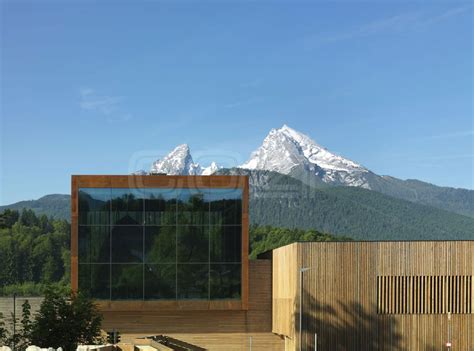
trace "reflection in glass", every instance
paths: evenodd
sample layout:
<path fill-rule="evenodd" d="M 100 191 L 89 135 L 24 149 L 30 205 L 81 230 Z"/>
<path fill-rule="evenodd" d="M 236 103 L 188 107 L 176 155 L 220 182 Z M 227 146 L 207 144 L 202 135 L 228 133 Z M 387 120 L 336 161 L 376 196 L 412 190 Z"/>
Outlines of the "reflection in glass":
<path fill-rule="evenodd" d="M 177 224 L 207 225 L 209 221 L 209 203 L 205 199 L 205 193 L 202 191 L 194 189 L 180 189 L 178 194 L 177 205 Z"/>
<path fill-rule="evenodd" d="M 143 264 L 112 264 L 111 298 L 114 300 L 127 299 L 143 299 Z"/>
<path fill-rule="evenodd" d="M 176 262 L 176 226 L 147 226 L 145 229 L 145 261 L 148 263 L 172 263 Z"/>
<path fill-rule="evenodd" d="M 110 228 L 107 226 L 79 226 L 78 237 L 78 247 L 79 263 L 110 263 Z"/>
<path fill-rule="evenodd" d="M 109 224 L 111 190 L 107 188 L 81 188 L 78 192 L 79 216 L 79 224 L 92 225 L 105 225 Z"/>
<path fill-rule="evenodd" d="M 143 224 L 143 193 L 136 189 L 112 189 L 112 203 L 111 207 L 112 213 L 112 224 L 121 225 L 139 225 Z"/>
<path fill-rule="evenodd" d="M 144 189 L 145 201 L 145 220 L 147 225 L 176 225 L 176 199 L 177 191 L 174 189 Z"/>
<path fill-rule="evenodd" d="M 192 226 L 188 225 L 186 226 L 178 226 L 177 241 L 178 262 L 182 263 L 205 262 L 209 261 L 209 226 Z"/>
<path fill-rule="evenodd" d="M 176 299 L 176 264 L 145 264 L 145 299 Z"/>
<path fill-rule="evenodd" d="M 143 226 L 114 226 L 112 229 L 112 263 L 136 263 L 143 262 Z"/>
<path fill-rule="evenodd" d="M 97 299 L 179 299 L 219 299 L 240 298 L 242 246 L 242 189 L 184 189 L 148 188 L 144 189 L 104 188 L 80 188 L 78 196 L 79 210 L 78 242 L 79 266 L 79 288 Z"/>
<path fill-rule="evenodd" d="M 211 264 L 210 283 L 210 299 L 236 299 L 240 298 L 241 294 L 241 264 Z"/>
<path fill-rule="evenodd" d="M 233 225 L 237 225 L 241 224 L 242 218 L 242 189 L 210 189 L 208 196 L 210 203 L 210 220 L 211 224 Z"/>
<path fill-rule="evenodd" d="M 241 226 L 210 226 L 210 262 L 241 262 L 242 253 L 241 250 Z"/>
<path fill-rule="evenodd" d="M 87 295 L 96 299 L 110 299 L 110 264 L 79 264 L 78 271 L 78 276 L 79 290 Z"/>
<path fill-rule="evenodd" d="M 209 299 L 209 264 L 178 264 L 178 299 Z"/>

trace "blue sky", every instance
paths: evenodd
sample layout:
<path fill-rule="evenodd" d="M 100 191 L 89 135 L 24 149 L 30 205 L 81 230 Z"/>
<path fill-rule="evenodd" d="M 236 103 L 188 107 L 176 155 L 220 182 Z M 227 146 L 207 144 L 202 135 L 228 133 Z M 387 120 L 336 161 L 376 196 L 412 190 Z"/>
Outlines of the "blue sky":
<path fill-rule="evenodd" d="M 83 1 L 3 2 L 1 10 L 1 124 L 0 205 L 35 198 L 51 193 L 69 193 L 71 174 L 124 174 L 139 168 L 148 168 L 152 162 L 180 143 L 189 143 L 195 160 L 205 164 L 215 158 L 226 166 L 243 163 L 271 129 L 286 124 L 309 135 L 327 148 L 360 163 L 379 174 L 387 174 L 401 178 L 415 178 L 441 185 L 473 189 L 473 3 L 452 1 L 308 2 L 231 1 L 221 2 L 160 1 L 134 2 Z"/>

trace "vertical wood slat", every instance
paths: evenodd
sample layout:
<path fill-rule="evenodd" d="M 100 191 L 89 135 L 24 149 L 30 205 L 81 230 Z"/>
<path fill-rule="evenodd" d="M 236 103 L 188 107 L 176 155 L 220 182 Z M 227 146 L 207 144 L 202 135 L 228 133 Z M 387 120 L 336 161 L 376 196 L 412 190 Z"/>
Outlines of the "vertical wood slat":
<path fill-rule="evenodd" d="M 463 275 L 443 276 L 399 276 L 401 275 L 393 276 L 376 276 L 376 297 L 377 313 L 382 314 L 468 314 L 472 313 L 473 295 L 473 281 L 472 276 Z"/>
<path fill-rule="evenodd" d="M 316 318 L 313 325 L 307 320 L 303 337 L 303 348 L 309 351 L 313 349 L 309 343 L 316 331 L 320 340 L 320 349 L 331 351 L 338 349 L 335 345 L 345 345 L 349 349 L 363 349 L 374 336 L 381 350 L 394 349 L 396 342 L 391 331 L 400 334 L 402 346 L 408 350 L 418 350 L 427 349 L 431 345 L 439 345 L 447 341 L 447 316 L 441 314 L 442 310 L 452 309 L 455 315 L 452 319 L 453 341 L 459 350 L 472 350 L 472 316 L 463 315 L 471 305 L 473 287 L 470 283 L 470 277 L 473 273 L 473 261 L 470 254 L 474 248 L 471 242 L 419 242 L 391 243 L 353 243 L 349 244 L 300 243 L 301 247 L 307 245 L 312 249 L 300 254 L 304 256 L 304 265 L 318 268 L 310 270 L 311 279 L 304 282 L 312 285 L 312 289 L 308 291 L 314 296 L 315 306 L 327 306 L 335 311 L 329 315 L 316 308 L 312 314 Z M 351 325 L 367 312 L 370 316 L 370 305 L 373 313 L 381 313 L 374 320 L 381 321 L 374 325 L 370 335 L 362 334 L 358 335 L 348 334 L 349 329 L 337 329 L 336 336 L 330 327 L 334 325 Z M 360 310 L 345 311 L 339 306 L 339 301 L 360 303 Z M 292 345 L 291 340 L 297 340 L 297 327 L 294 335 L 290 335 L 288 345 Z M 286 276 L 282 275 L 282 282 L 286 282 Z"/>

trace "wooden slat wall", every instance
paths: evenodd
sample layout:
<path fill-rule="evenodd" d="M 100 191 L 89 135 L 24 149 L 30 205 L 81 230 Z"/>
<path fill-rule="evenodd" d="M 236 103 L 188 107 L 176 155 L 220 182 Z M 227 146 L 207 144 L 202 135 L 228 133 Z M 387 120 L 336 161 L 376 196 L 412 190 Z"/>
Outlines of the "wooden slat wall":
<path fill-rule="evenodd" d="M 297 303 L 298 299 L 298 267 L 312 267 L 304 273 L 303 316 L 303 350 L 313 350 L 314 334 L 318 334 L 319 350 L 443 350 L 443 346 L 448 340 L 448 328 L 451 328 L 452 351 L 474 351 L 474 315 L 458 311 L 448 322 L 447 305 L 450 295 L 461 299 L 463 292 L 470 293 L 471 304 L 474 294 L 466 289 L 455 289 L 455 285 L 466 286 L 474 273 L 474 241 L 425 241 L 421 242 L 357 242 L 335 243 L 299 243 L 275 250 L 273 255 L 274 305 L 283 304 L 282 297 L 291 296 L 295 309 L 289 313 L 280 313 L 284 308 L 274 309 L 273 332 L 287 336 L 287 350 L 296 350 L 298 345 Z M 384 296 L 380 302 L 384 308 L 389 308 L 397 314 L 377 314 L 377 289 L 378 285 Z M 417 301 L 417 306 L 411 306 L 409 301 L 404 304 L 390 297 L 403 295 L 404 290 L 410 291 L 411 300 Z M 434 305 L 437 313 L 429 313 L 431 299 L 444 301 Z M 407 309 L 416 308 L 417 314 L 403 314 L 402 305 Z M 437 285 L 434 296 L 428 293 L 428 286 Z M 286 288 L 285 295 L 281 291 L 281 285 L 290 283 L 295 286 Z M 296 258 L 288 254 L 296 251 Z M 291 329 L 288 325 L 297 326 Z"/>
<path fill-rule="evenodd" d="M 249 305 L 248 310 L 185 310 L 181 311 L 171 310 L 125 311 L 103 311 L 104 320 L 102 326 L 104 330 L 110 330 L 114 328 L 121 332 L 123 342 L 130 342 L 137 337 L 156 334 L 174 335 L 180 339 L 213 350 L 245 350 L 249 340 L 249 336 L 253 337 L 253 350 L 269 351 L 268 345 L 272 346 L 271 350 L 284 351 L 284 340 L 271 332 L 272 326 L 272 260 L 251 260 L 249 266 L 249 282 L 250 286 Z"/>
<path fill-rule="evenodd" d="M 467 314 L 472 313 L 473 303 L 470 293 L 473 289 L 472 284 L 472 280 L 473 276 L 460 275 L 450 276 L 387 276 L 377 276 L 377 312 L 380 314 L 439 314 L 442 309 L 454 314 Z M 439 293 L 442 291 L 440 281 L 447 282 L 448 289 L 446 297 L 442 306 L 437 297 L 442 295 Z M 405 281 L 414 280 L 417 284 L 406 286 Z M 385 303 L 387 299 L 390 299 L 390 304 Z"/>

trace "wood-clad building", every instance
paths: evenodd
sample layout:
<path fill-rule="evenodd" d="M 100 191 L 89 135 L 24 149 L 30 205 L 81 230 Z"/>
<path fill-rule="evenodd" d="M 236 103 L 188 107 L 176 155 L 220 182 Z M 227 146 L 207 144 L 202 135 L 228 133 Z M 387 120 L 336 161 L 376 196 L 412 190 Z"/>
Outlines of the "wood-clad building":
<path fill-rule="evenodd" d="M 318 350 L 446 350 L 447 341 L 452 343 L 451 350 L 474 351 L 474 241 L 414 241 L 410 242 L 329 242 L 295 243 L 272 251 L 273 267 L 273 333 L 284 336 L 287 350 L 297 350 L 299 346 L 300 275 L 299 270 L 304 267 L 310 269 L 302 273 L 302 316 L 301 335 L 303 350 L 314 350 L 315 339 L 317 334 Z"/>
<path fill-rule="evenodd" d="M 154 334 L 165 334 L 210 350 L 247 350 L 278 351 L 315 350 L 315 339 L 319 351 L 400 350 L 443 350 L 447 342 L 452 342 L 451 351 L 474 351 L 474 241 L 352 242 L 311 242 L 290 244 L 260 256 L 258 260 L 249 260 L 249 189 L 247 176 L 153 176 L 72 176 L 71 259 L 71 289 L 85 292 L 95 299 L 104 317 L 103 326 L 106 331 L 115 329 L 121 333 L 123 341 Z"/>

